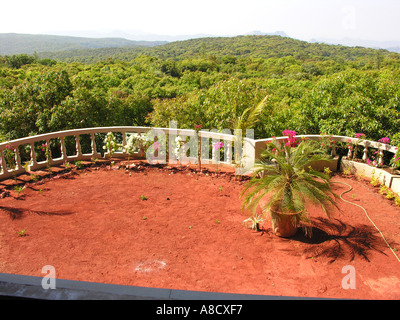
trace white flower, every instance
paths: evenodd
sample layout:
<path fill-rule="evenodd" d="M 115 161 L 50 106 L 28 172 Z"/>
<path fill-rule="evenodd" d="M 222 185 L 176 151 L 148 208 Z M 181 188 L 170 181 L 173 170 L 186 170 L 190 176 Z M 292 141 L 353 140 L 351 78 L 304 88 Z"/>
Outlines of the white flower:
<path fill-rule="evenodd" d="M 183 139 L 179 136 L 178 135 L 175 139 L 176 145 L 174 152 L 177 159 L 181 158 L 180 157 L 180 150 L 183 144 Z"/>

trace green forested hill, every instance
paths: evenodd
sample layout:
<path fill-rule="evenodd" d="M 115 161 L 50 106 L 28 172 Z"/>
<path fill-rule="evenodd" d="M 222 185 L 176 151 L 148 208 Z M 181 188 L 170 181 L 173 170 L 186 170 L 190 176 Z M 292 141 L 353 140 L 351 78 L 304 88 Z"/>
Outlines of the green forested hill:
<path fill-rule="evenodd" d="M 377 140 L 387 135 L 394 145 L 400 143 L 400 54 L 379 50 L 311 43 L 278 36 L 242 36 L 229 38 L 206 38 L 175 42 L 153 47 L 141 48 L 107 48 L 67 51 L 29 56 L 18 55 L 0 57 L 0 140 L 13 139 L 29 135 L 75 128 L 99 126 L 124 125 L 166 126 L 174 119 L 180 128 L 193 128 L 198 124 L 210 129 L 233 129 L 234 124 L 247 108 L 255 106 L 268 94 L 268 100 L 255 128 L 256 137 L 280 136 L 284 129 L 291 129 L 301 134 L 315 134 L 322 133 L 353 136 L 357 133 L 365 133 L 368 139 Z"/>
<path fill-rule="evenodd" d="M 317 58 L 326 60 L 331 59 L 338 61 L 343 60 L 355 60 L 375 55 L 379 52 L 382 56 L 392 54 L 386 50 L 378 50 L 359 47 L 347 47 L 339 45 L 331 45 L 316 43 L 310 43 L 286 37 L 276 36 L 238 36 L 236 37 L 218 37 L 202 38 L 173 42 L 161 45 L 144 48 L 112 48 L 90 49 L 80 49 L 58 52 L 40 52 L 40 57 L 54 59 L 69 62 L 81 62 L 90 63 L 111 58 L 125 61 L 129 61 L 140 55 L 145 54 L 164 59 L 182 60 L 182 59 L 203 57 L 207 56 L 224 57 L 228 56 L 244 58 L 250 57 L 264 59 L 286 57 L 290 56 L 302 61 Z"/>
<path fill-rule="evenodd" d="M 121 38 L 90 38 L 66 36 L 46 35 L 19 34 L 13 33 L 0 33 L 0 55 L 25 54 L 31 54 L 35 52 L 51 52 L 69 50 L 112 47 L 126 47 L 149 46 L 158 45 L 166 42 L 157 42 L 133 41 Z"/>

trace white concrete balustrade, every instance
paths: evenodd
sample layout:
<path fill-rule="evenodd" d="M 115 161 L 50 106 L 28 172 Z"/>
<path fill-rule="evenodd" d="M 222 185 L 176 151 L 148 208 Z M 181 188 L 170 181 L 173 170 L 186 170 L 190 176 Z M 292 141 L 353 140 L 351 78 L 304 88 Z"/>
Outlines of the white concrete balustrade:
<path fill-rule="evenodd" d="M 109 131 L 118 135 L 121 144 L 126 145 L 128 135 L 133 134 L 146 135 L 151 129 L 157 136 L 164 135 L 166 139 L 159 139 L 167 142 L 166 147 L 170 154 L 172 150 L 169 141 L 178 135 L 183 139 L 196 136 L 196 130 L 169 128 L 131 127 L 120 127 L 105 127 L 78 129 L 62 131 L 27 137 L 6 142 L 0 143 L 0 181 L 26 172 L 36 170 L 48 166 L 59 165 L 67 162 L 71 162 L 98 159 L 102 157 L 101 151 L 104 145 L 104 137 Z M 256 159 L 259 159 L 261 153 L 273 139 L 283 142 L 287 137 L 270 138 L 257 140 L 244 136 L 240 139 L 227 129 L 221 133 L 214 130 L 199 130 L 198 135 L 202 145 L 201 160 L 202 164 L 216 164 L 235 165 L 235 156 L 238 160 L 235 150 L 241 152 L 240 157 L 245 163 L 246 171 L 252 170 Z M 376 158 L 381 167 L 385 150 L 393 155 L 398 151 L 396 147 L 372 141 L 342 136 L 296 135 L 296 139 L 312 139 L 316 140 L 326 138 L 330 139 L 336 143 L 340 142 L 349 145 L 347 160 L 352 160 L 356 156 L 354 147 L 361 148 L 362 159 L 358 159 L 359 162 L 365 162 L 368 156 L 369 150 L 377 151 Z M 56 158 L 49 154 L 49 159 L 38 161 L 38 154 L 35 150 L 35 145 L 43 142 L 48 145 L 53 140 L 57 140 L 60 147 L 60 156 Z M 197 155 L 187 150 L 189 143 L 183 146 L 184 154 L 189 153 L 185 158 L 186 162 L 197 163 Z M 90 136 L 90 152 L 82 153 L 81 140 L 83 135 Z M 75 154 L 67 154 L 65 139 L 75 139 Z M 5 157 L 7 146 L 11 146 L 14 156 L 12 161 L 7 164 Z M 22 163 L 20 151 L 20 146 L 24 146 L 25 150 L 30 149 L 30 156 Z M 122 148 L 114 153 L 113 157 L 128 157 Z M 211 158 L 209 154 L 209 145 L 213 146 L 217 142 L 223 142 L 221 149 L 211 147 Z M 336 148 L 332 148 L 332 156 L 336 156 Z M 103 133 L 102 139 L 94 137 Z M 221 152 L 223 152 L 223 160 L 219 160 Z M 96 140 L 102 144 L 96 146 Z"/>
<path fill-rule="evenodd" d="M 32 136 L 0 143 L 0 180 L 8 179 L 7 178 L 49 166 L 58 165 L 68 162 L 82 161 L 101 158 L 101 150 L 105 144 L 103 138 L 99 140 L 103 144 L 97 147 L 95 135 L 103 133 L 104 137 L 109 131 L 120 135 L 121 144 L 126 146 L 128 134 L 137 134 L 146 135 L 151 129 L 157 137 L 157 135 L 164 134 L 166 138 L 165 141 L 169 141 L 171 136 L 175 137 L 179 135 L 183 139 L 194 136 L 197 131 L 184 129 L 166 128 L 134 127 L 100 127 L 96 128 L 79 129 L 62 131 Z M 202 145 L 202 155 L 201 162 L 205 164 L 225 164 L 232 165 L 234 160 L 233 152 L 235 136 L 230 134 L 210 131 L 200 131 L 199 135 Z M 38 155 L 35 149 L 41 149 L 36 144 L 41 143 L 49 145 L 51 140 L 59 140 L 60 152 L 61 156 L 56 158 L 50 154 L 48 160 L 37 161 Z M 87 153 L 82 152 L 80 138 L 84 135 L 90 135 L 91 145 L 91 151 Z M 75 152 L 72 156 L 67 154 L 65 140 L 68 137 L 72 137 L 75 141 Z M 27 146 L 30 150 L 30 158 L 24 163 L 21 162 L 20 146 Z M 5 152 L 8 146 L 11 146 L 12 151 L 15 155 L 12 164 L 7 165 L 5 157 Z M 207 146 L 212 145 L 216 142 L 221 142 L 225 143 L 221 149 L 211 148 L 212 155 L 210 160 Z M 251 150 L 253 144 L 245 136 L 242 144 L 246 150 Z M 184 159 L 192 163 L 196 163 L 197 158 L 193 153 L 188 150 L 189 155 Z M 128 156 L 121 148 L 113 154 L 113 157 L 119 158 Z M 224 152 L 224 158 L 221 162 L 220 157 L 221 150 Z M 104 152 L 102 156 L 107 156 L 107 151 Z M 187 147 L 186 143 L 183 147 L 183 150 Z M 250 148 L 245 146 L 250 143 Z M 170 147 L 167 142 L 166 148 Z"/>

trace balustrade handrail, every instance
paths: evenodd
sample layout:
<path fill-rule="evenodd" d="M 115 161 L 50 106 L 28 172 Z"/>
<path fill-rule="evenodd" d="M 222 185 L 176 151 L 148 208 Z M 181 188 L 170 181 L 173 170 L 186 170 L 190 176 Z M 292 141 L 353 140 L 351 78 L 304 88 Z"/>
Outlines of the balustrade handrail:
<path fill-rule="evenodd" d="M 381 166 L 383 165 L 383 151 L 389 152 L 395 154 L 397 151 L 397 147 L 380 142 L 373 141 L 360 138 L 355 138 L 346 136 L 332 135 L 295 135 L 296 139 L 312 139 L 316 140 L 318 139 L 327 138 L 331 139 L 335 142 L 342 142 L 348 144 L 348 151 L 347 158 L 352 159 L 356 159 L 356 156 L 352 147 L 357 146 L 363 147 L 362 154 L 363 154 L 362 159 L 365 163 L 368 158 L 368 153 L 370 148 L 377 149 L 378 155 L 378 165 Z M 274 139 L 278 141 L 287 139 L 287 137 L 270 137 L 272 138 L 260 139 L 256 140 L 256 143 L 262 145 L 266 144 Z M 336 154 L 336 150 L 334 147 L 332 150 L 332 155 L 335 156 Z M 260 152 L 258 152 L 255 157 L 258 157 Z M 260 149 L 260 147 L 257 148 Z"/>
<path fill-rule="evenodd" d="M 332 138 L 334 141 L 339 142 L 350 143 L 354 145 L 359 145 L 378 149 L 384 146 L 385 148 L 384 150 L 392 153 L 396 153 L 398 147 L 370 140 L 355 138 L 346 136 L 332 135 L 296 135 L 295 137 L 299 139 L 306 138 L 312 139 L 327 138 Z M 287 139 L 286 135 L 281 137 L 273 137 L 261 139 L 257 139 L 256 142 L 268 142 L 274 139 L 278 140 L 282 140 Z"/>
<path fill-rule="evenodd" d="M 67 130 L 31 136 L 0 143 L 0 180 L 3 180 L 13 175 L 27 172 L 22 165 L 18 147 L 22 145 L 30 145 L 29 171 L 43 167 L 49 164 L 54 165 L 69 161 L 85 160 L 101 156 L 97 149 L 95 139 L 95 134 L 112 132 L 117 133 L 122 133 L 122 144 L 126 146 L 128 133 L 138 133 L 142 134 L 152 130 L 158 130 L 163 132 L 167 135 L 176 134 L 182 136 L 193 136 L 196 130 L 188 129 L 147 127 L 131 126 L 114 126 L 110 127 L 104 127 L 86 128 Z M 299 139 L 314 139 L 329 138 L 336 142 L 341 142 L 364 147 L 363 152 L 363 160 L 366 160 L 367 155 L 369 148 L 373 148 L 377 149 L 382 160 L 384 151 L 390 152 L 396 154 L 397 147 L 385 144 L 379 142 L 344 136 L 330 135 L 295 135 Z M 47 143 L 53 139 L 60 139 L 61 150 L 61 157 L 57 158 L 50 157 L 49 162 L 45 161 L 38 162 L 34 144 L 43 141 Z M 221 140 L 226 142 L 225 163 L 230 164 L 234 163 L 234 156 L 231 149 L 236 136 L 225 132 L 221 132 L 204 130 L 198 132 L 200 138 L 205 139 L 213 139 L 213 141 L 219 141 Z M 287 139 L 286 135 L 281 137 L 273 137 L 262 139 L 254 139 L 243 137 L 245 142 L 243 149 L 243 157 L 248 157 L 253 161 L 258 158 L 261 150 L 265 148 L 266 144 L 274 139 L 281 141 Z M 4 150 L 11 144 L 15 154 L 15 164 L 14 168 L 8 169 L 4 155 Z M 65 146 L 64 139 L 70 136 L 75 137 L 76 147 L 76 155 L 67 155 Z M 90 135 L 91 139 L 91 153 L 82 153 L 79 136 Z M 121 151 L 116 153 L 117 157 L 127 155 Z M 220 163 L 219 159 L 215 162 L 217 155 L 213 154 L 213 163 Z M 351 147 L 347 156 L 350 158 L 353 156 Z"/>

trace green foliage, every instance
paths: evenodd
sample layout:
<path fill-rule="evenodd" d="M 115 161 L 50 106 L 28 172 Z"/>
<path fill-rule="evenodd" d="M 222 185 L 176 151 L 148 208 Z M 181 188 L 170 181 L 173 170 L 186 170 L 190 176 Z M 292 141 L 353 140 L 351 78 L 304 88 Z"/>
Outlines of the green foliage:
<path fill-rule="evenodd" d="M 103 146 L 104 150 L 106 150 L 110 159 L 112 158 L 114 153 L 120 148 L 122 147 L 122 145 L 117 143 L 117 142 L 113 133 L 114 132 L 108 132 L 104 141 L 105 145 Z"/>
<path fill-rule="evenodd" d="M 56 107 L 70 94 L 72 87 L 68 74 L 64 71 L 50 71 L 37 76 L 35 76 L 22 82 L 13 88 L 4 90 L 0 102 L 0 129 L 7 138 L 12 139 L 18 138 L 29 135 L 48 132 L 52 129 L 49 125 Z"/>
<path fill-rule="evenodd" d="M 20 237 L 23 237 L 27 235 L 26 230 L 27 229 L 23 229 L 19 231 L 17 231 L 17 235 Z"/>
<path fill-rule="evenodd" d="M 363 132 L 371 139 L 377 140 L 387 135 L 395 144 L 400 143 L 400 103 L 400 55 L 383 50 L 337 46 L 305 42 L 277 36 L 242 36 L 222 38 L 206 38 L 175 42 L 153 47 L 117 48 L 107 48 L 67 51 L 50 54 L 39 53 L 32 56 L 22 55 L 0 57 L 0 142 L 35 134 L 84 127 L 123 125 L 154 126 L 168 126 L 171 120 L 176 120 L 181 128 L 192 128 L 200 123 L 204 129 L 233 129 L 239 126 L 252 126 L 255 130 L 255 138 L 279 136 L 286 127 L 305 134 L 319 133 L 354 136 L 355 132 Z M 268 94 L 268 99 L 256 113 L 255 108 Z M 257 114 L 254 122 L 248 122 L 250 113 Z"/>
<path fill-rule="evenodd" d="M 314 88 L 308 92 L 302 97 L 298 110 L 298 122 L 297 126 L 302 132 L 313 133 L 325 132 L 329 134 L 341 134 L 353 137 L 357 132 L 364 132 L 370 139 L 378 140 L 382 137 L 395 134 L 400 124 L 398 114 L 400 110 L 399 98 L 400 88 L 400 80 L 392 74 L 373 71 L 360 71 L 348 70 L 333 76 L 321 78 L 316 84 Z"/>
<path fill-rule="evenodd" d="M 296 146 L 289 143 L 283 145 L 274 141 L 269 144 L 266 150 L 262 153 L 263 159 L 258 162 L 251 179 L 245 186 L 242 193 L 243 201 L 243 208 L 250 209 L 253 213 L 252 217 L 256 217 L 256 208 L 262 198 L 267 197 L 268 200 L 262 210 L 273 208 L 284 214 L 296 213 L 299 220 L 304 222 L 303 228 L 306 234 L 311 235 L 312 230 L 310 226 L 311 222 L 308 210 L 308 205 L 312 204 L 321 208 L 329 217 L 330 211 L 335 205 L 334 200 L 336 196 L 331 188 L 329 175 L 312 169 L 311 164 L 316 161 L 323 160 L 327 160 L 326 156 L 317 152 L 308 140 L 304 140 Z"/>
<path fill-rule="evenodd" d="M 14 189 L 16 192 L 18 196 L 19 196 L 21 192 L 25 189 L 25 186 L 15 186 Z"/>
<path fill-rule="evenodd" d="M 17 54 L 19 55 L 5 56 L 5 63 L 10 67 L 16 69 L 18 69 L 25 65 L 31 64 L 36 61 L 35 57 L 31 56 L 28 56 L 27 54 Z"/>
<path fill-rule="evenodd" d="M 142 47 L 158 45 L 165 43 L 163 42 L 141 41 L 134 41 L 121 38 L 95 38 L 47 35 L 20 34 L 12 33 L 0 33 L 0 54 L 17 54 L 22 52 L 26 53 L 43 52 L 66 51 L 77 49 L 120 47 Z"/>
<path fill-rule="evenodd" d="M 344 61 L 352 61 L 354 66 L 361 64 L 363 68 L 376 67 L 376 50 L 359 47 L 351 48 L 338 45 L 330 45 L 319 43 L 310 43 L 286 37 L 274 36 L 252 36 L 219 37 L 202 38 L 173 42 L 162 45 L 155 45 L 151 47 L 131 47 L 109 48 L 69 50 L 45 53 L 41 50 L 40 57 L 72 62 L 94 63 L 109 58 L 119 60 L 131 61 L 143 54 L 167 60 L 167 59 L 180 60 L 196 58 L 205 59 L 203 58 L 223 59 L 223 64 L 227 67 L 240 66 L 239 58 L 249 58 L 265 60 L 277 58 L 289 57 L 309 65 L 313 60 L 328 61 L 340 64 Z M 381 67 L 385 65 L 385 59 L 390 53 L 385 50 L 380 50 Z M 314 65 L 314 71 L 310 64 L 311 73 L 318 69 L 318 65 Z M 365 62 L 365 57 L 371 60 Z"/>
<path fill-rule="evenodd" d="M 266 94 L 265 90 L 257 86 L 253 81 L 247 80 L 240 80 L 237 78 L 231 78 L 228 80 L 219 82 L 207 89 L 200 90 L 196 89 L 184 96 L 169 100 L 161 99 L 154 101 L 154 111 L 149 115 L 149 122 L 156 126 L 168 126 L 170 120 L 176 120 L 180 127 L 189 128 L 193 128 L 200 122 L 204 128 L 214 128 L 219 130 L 236 128 L 235 124 L 241 116 L 251 108 L 259 104 Z"/>

